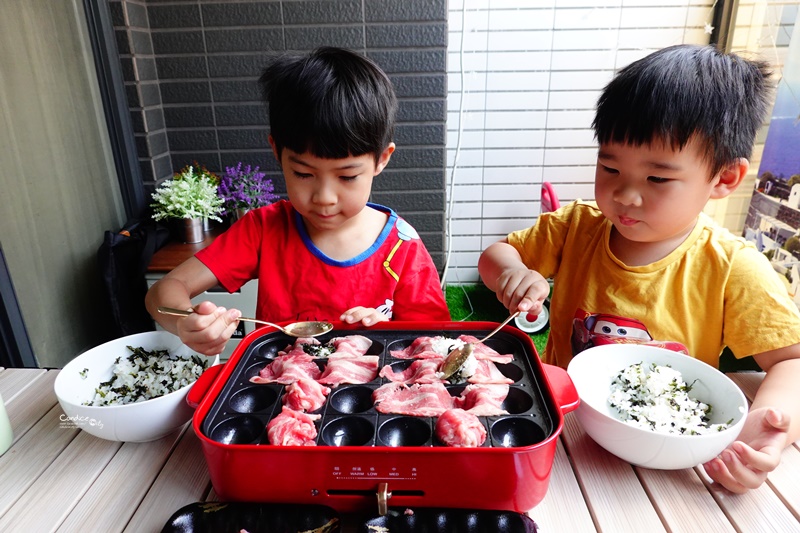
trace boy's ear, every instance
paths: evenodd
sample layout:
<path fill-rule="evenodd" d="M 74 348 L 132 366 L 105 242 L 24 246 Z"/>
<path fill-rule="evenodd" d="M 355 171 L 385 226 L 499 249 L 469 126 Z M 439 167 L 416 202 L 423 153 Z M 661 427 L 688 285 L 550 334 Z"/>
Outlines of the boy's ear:
<path fill-rule="evenodd" d="M 380 155 L 376 166 L 376 170 L 373 176 L 376 176 L 382 172 L 382 171 L 388 164 L 392 154 L 395 150 L 396 146 L 392 141 L 384 150 Z"/>
<path fill-rule="evenodd" d="M 273 154 L 276 159 L 278 161 L 279 167 L 281 162 L 278 153 L 276 146 L 276 144 L 271 134 L 269 135 L 268 136 L 268 141 L 272 149 Z"/>
<path fill-rule="evenodd" d="M 717 182 L 714 186 L 711 192 L 710 198 L 717 199 L 724 198 L 736 190 L 742 182 L 748 172 L 749 166 L 749 161 L 745 158 L 738 158 L 736 161 L 728 165 L 721 170 L 716 178 Z"/>

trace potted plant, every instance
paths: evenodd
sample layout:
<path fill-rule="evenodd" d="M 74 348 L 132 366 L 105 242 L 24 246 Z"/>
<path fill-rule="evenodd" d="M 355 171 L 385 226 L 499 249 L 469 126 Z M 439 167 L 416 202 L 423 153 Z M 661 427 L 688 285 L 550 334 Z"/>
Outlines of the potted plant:
<path fill-rule="evenodd" d="M 217 195 L 218 181 L 215 176 L 202 166 L 197 166 L 188 165 L 175 175 L 172 179 L 165 182 L 152 194 L 153 219 L 173 221 L 177 226 L 180 237 L 184 242 L 190 243 L 201 242 L 203 238 L 203 225 L 205 220 L 223 221 L 219 216 L 222 210 L 223 200 Z"/>
<path fill-rule="evenodd" d="M 241 217 L 249 210 L 268 205 L 280 197 L 273 193 L 274 187 L 271 179 L 265 179 L 266 174 L 259 171 L 259 167 L 251 167 L 240 162 L 234 167 L 226 167 L 225 172 L 221 177 L 217 193 L 223 203 L 223 213 L 231 216 L 235 220 Z"/>

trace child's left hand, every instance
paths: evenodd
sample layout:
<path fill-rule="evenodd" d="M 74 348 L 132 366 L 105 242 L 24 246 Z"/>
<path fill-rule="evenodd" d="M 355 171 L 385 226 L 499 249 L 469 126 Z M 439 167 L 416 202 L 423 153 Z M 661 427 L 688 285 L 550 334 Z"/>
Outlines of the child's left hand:
<path fill-rule="evenodd" d="M 782 452 L 786 446 L 790 424 L 789 416 L 774 408 L 763 407 L 749 412 L 742 431 L 738 439 L 718 456 L 703 465 L 706 472 L 712 479 L 734 493 L 743 493 L 750 489 L 758 488 L 766 479 L 769 473 L 775 469 L 780 463 Z"/>
<path fill-rule="evenodd" d="M 383 321 L 390 321 L 387 316 L 373 308 L 367 308 L 358 306 L 348 310 L 340 316 L 340 320 L 348 324 L 352 324 L 360 322 L 365 326 L 371 326 Z"/>

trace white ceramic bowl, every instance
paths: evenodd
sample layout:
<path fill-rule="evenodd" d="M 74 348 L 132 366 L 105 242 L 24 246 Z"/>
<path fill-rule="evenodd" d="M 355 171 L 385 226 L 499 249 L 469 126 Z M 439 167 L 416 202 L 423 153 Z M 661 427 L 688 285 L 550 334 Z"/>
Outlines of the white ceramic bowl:
<path fill-rule="evenodd" d="M 726 376 L 715 368 L 686 355 L 662 348 L 630 344 L 615 344 L 589 348 L 572 359 L 567 370 L 582 401 L 575 414 L 588 435 L 609 452 L 630 463 L 649 468 L 666 470 L 688 468 L 704 463 L 716 456 L 736 439 L 742 428 L 747 412 L 747 401 L 740 389 Z M 690 396 L 711 406 L 711 423 L 725 423 L 732 419 L 731 426 L 722 431 L 699 435 L 676 435 L 659 433 L 630 425 L 618 419 L 608 403 L 613 378 L 623 369 L 637 363 L 667 365 L 680 372 L 685 382 L 692 385 Z"/>
<path fill-rule="evenodd" d="M 110 379 L 113 373 L 112 366 L 118 357 L 131 355 L 126 346 L 141 347 L 146 350 L 167 349 L 172 354 L 181 355 L 196 354 L 189 347 L 183 344 L 177 336 L 165 331 L 155 331 L 131 335 L 113 340 L 93 348 L 81 354 L 67 364 L 56 377 L 54 388 L 59 402 L 65 414 L 62 418 L 62 424 L 75 426 L 97 437 L 109 440 L 128 442 L 142 442 L 155 440 L 168 434 L 186 423 L 192 416 L 194 411 L 185 401 L 187 393 L 192 384 L 166 395 L 141 402 L 122 405 L 96 406 L 81 405 L 93 398 L 95 389 L 101 383 Z M 213 356 L 200 356 L 208 360 L 208 367 L 219 363 L 219 355 Z M 86 368 L 85 379 L 80 373 Z"/>

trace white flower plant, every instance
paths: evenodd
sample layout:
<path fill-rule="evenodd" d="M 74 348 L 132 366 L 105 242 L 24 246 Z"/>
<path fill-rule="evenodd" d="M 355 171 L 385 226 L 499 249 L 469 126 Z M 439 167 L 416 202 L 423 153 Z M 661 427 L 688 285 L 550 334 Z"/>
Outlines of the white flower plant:
<path fill-rule="evenodd" d="M 219 215 L 223 209 L 223 200 L 217 195 L 218 181 L 212 173 L 202 167 L 189 165 L 183 169 L 171 179 L 160 185 L 152 195 L 154 201 L 151 205 L 153 212 L 152 218 L 157 221 L 165 219 L 185 219 L 204 218 L 221 222 Z"/>

